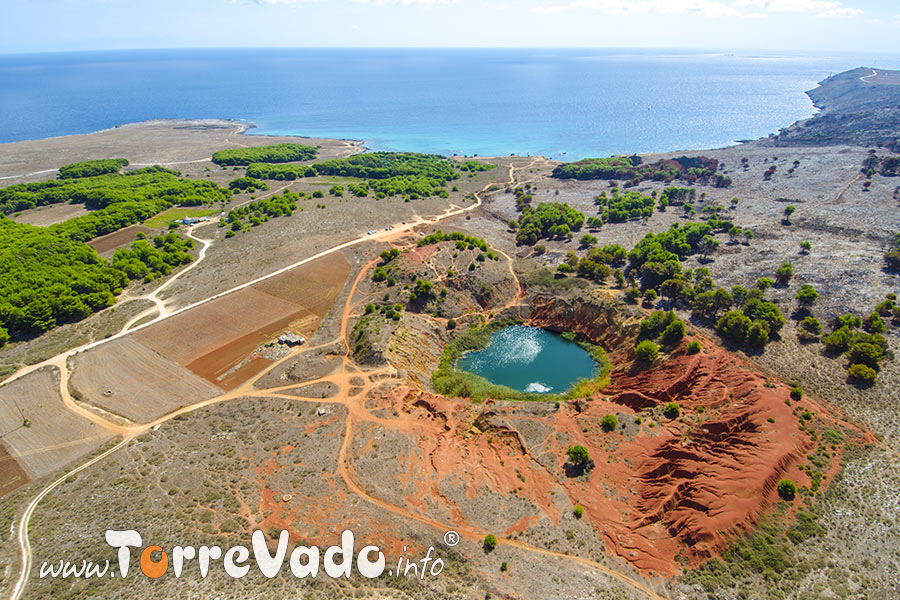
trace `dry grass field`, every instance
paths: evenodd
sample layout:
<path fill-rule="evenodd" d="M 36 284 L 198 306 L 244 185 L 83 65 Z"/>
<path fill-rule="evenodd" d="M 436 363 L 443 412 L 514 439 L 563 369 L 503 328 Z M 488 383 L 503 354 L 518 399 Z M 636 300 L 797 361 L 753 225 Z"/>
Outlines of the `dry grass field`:
<path fill-rule="evenodd" d="M 17 213 L 11 216 L 13 220 L 19 222 L 37 226 L 45 227 L 68 220 L 69 219 L 88 214 L 88 210 L 84 208 L 83 204 L 74 204 L 64 203 L 62 204 L 50 205 L 38 207 Z"/>
<path fill-rule="evenodd" d="M 221 390 L 136 340 L 130 335 L 78 354 L 70 360 L 73 372 L 69 382 L 70 392 L 77 399 L 138 423 L 148 422 L 185 405 L 218 395 Z"/>

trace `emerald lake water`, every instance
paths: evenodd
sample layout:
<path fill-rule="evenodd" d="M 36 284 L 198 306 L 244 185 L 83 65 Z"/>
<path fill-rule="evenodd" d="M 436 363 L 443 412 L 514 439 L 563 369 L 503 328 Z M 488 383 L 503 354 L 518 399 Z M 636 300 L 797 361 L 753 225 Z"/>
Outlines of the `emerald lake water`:
<path fill-rule="evenodd" d="M 535 393 L 563 393 L 577 380 L 591 378 L 596 375 L 598 367 L 588 352 L 575 343 L 543 329 L 524 326 L 510 326 L 497 331 L 491 337 L 489 345 L 484 349 L 467 353 L 455 364 L 458 369 L 483 377 L 492 383 L 509 387 L 519 391 Z"/>

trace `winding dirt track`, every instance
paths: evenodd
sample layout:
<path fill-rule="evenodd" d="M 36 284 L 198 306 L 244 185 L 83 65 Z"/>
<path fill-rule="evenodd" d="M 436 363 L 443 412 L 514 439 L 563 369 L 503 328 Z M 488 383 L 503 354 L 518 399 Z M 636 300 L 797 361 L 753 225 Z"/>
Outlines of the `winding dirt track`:
<path fill-rule="evenodd" d="M 168 309 L 158 295 L 175 280 L 203 260 L 211 241 L 194 237 L 191 229 L 187 234 L 203 245 L 196 261 L 146 297 L 157 305 L 132 318 L 117 335 L 79 347 L 16 373 L 7 383 L 43 366 L 53 366 L 60 372 L 60 395 L 66 408 L 112 432 L 124 436 L 120 442 L 61 476 L 46 487 L 28 504 L 18 521 L 17 541 L 20 547 L 21 562 L 19 576 L 9 596 L 10 600 L 20 600 L 26 587 L 32 564 L 32 556 L 29 538 L 30 521 L 41 500 L 68 478 L 94 465 L 130 443 L 135 437 L 176 417 L 212 405 L 241 398 L 260 397 L 289 399 L 293 401 L 341 404 L 347 408 L 346 426 L 338 460 L 339 474 L 349 490 L 371 504 L 404 518 L 444 531 L 452 529 L 475 541 L 490 533 L 463 523 L 448 524 L 419 515 L 370 495 L 355 481 L 347 454 L 355 421 L 375 422 L 394 428 L 405 428 L 411 425 L 401 420 L 385 419 L 372 414 L 364 406 L 368 394 L 386 382 L 397 382 L 390 367 L 364 372 L 349 359 L 348 324 L 353 315 L 354 301 L 359 284 L 379 259 L 372 260 L 361 269 L 354 279 L 343 308 L 338 337 L 323 344 L 301 348 L 275 362 L 232 391 L 179 409 L 146 424 L 110 420 L 94 410 L 75 401 L 68 393 L 68 357 L 115 339 L 194 307 L 239 290 L 331 253 L 368 241 L 398 243 L 418 225 L 435 224 L 447 218 L 481 207 L 483 199 L 495 182 L 475 194 L 476 202 L 468 207 L 451 207 L 441 215 L 394 226 L 393 230 L 374 235 L 366 235 L 329 249 L 270 274 L 177 310 Z M 340 369 L 330 375 L 289 385 L 264 389 L 255 388 L 255 384 L 265 375 L 285 362 L 304 353 L 338 344 L 343 342 L 344 350 Z M 655 600 L 666 599 L 646 584 L 586 558 L 553 552 L 512 539 L 498 538 L 498 543 L 532 553 L 574 562 L 607 575 Z M 329 382 L 341 390 L 337 396 L 324 399 L 311 398 L 283 393 L 321 382 Z M 525 292 L 514 270 L 512 258 L 501 251 L 496 251 L 506 258 L 511 273 L 518 290 L 506 306 L 518 306 Z M 508 186 L 516 183 L 514 166 L 509 164 Z M 139 320 L 153 313 L 158 313 L 157 317 L 139 326 L 134 326 Z M 351 378 L 364 380 L 363 386 L 352 386 Z M 348 392 L 351 387 L 362 388 L 351 397 Z M 525 169 L 537 164 L 541 159 L 534 159 Z"/>

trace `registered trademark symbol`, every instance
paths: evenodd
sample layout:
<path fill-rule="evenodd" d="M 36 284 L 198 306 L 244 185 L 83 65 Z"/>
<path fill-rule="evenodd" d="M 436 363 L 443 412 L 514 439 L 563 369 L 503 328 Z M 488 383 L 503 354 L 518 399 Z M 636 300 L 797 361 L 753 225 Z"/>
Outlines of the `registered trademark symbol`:
<path fill-rule="evenodd" d="M 457 545 L 460 541 L 460 535 L 455 531 L 451 530 L 444 533 L 444 543 L 448 546 L 453 547 Z"/>

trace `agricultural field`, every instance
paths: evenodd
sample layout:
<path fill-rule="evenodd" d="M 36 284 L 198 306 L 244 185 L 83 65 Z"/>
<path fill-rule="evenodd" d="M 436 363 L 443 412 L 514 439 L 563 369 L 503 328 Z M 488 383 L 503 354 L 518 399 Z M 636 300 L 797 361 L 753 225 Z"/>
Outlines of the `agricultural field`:
<path fill-rule="evenodd" d="M 106 412 L 126 418 L 131 421 L 141 423 L 149 422 L 189 403 L 210 398 L 219 394 L 221 390 L 136 340 L 130 335 L 79 354 L 70 360 L 72 374 L 69 382 L 70 394 L 79 401 L 102 408 Z"/>
<path fill-rule="evenodd" d="M 1 443 L 31 479 L 39 479 L 55 473 L 65 465 L 93 451 L 103 443 L 113 438 L 111 433 L 84 418 L 65 409 L 58 393 L 58 376 L 48 369 L 42 369 L 0 388 L 0 422 L 13 431 L 5 434 Z M 28 421 L 28 427 L 18 427 L 23 421 L 19 408 Z"/>

